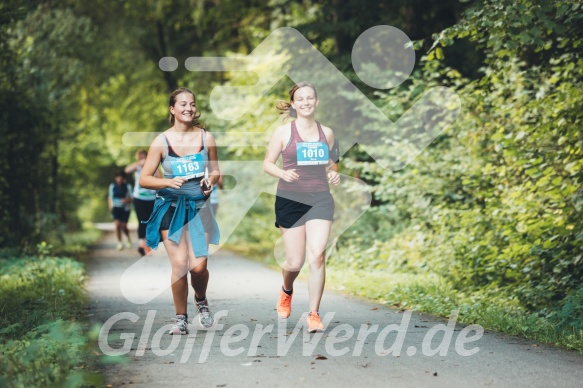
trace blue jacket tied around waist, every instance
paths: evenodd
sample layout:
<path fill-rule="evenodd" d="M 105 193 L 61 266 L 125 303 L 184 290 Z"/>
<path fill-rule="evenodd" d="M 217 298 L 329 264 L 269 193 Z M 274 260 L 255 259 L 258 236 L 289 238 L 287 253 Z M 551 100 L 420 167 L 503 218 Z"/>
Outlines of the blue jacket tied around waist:
<path fill-rule="evenodd" d="M 204 227 L 201 219 L 197 214 L 200 209 L 206 202 L 206 197 L 200 196 L 177 195 L 162 189 L 157 192 L 154 208 L 150 217 L 147 222 L 146 237 L 147 246 L 155 250 L 160 242 L 160 228 L 163 217 L 172 205 L 175 204 L 175 211 L 168 230 L 168 239 L 178 244 L 181 237 L 185 218 L 187 215 L 189 236 L 193 247 L 195 257 L 208 256 L 208 251 Z M 208 231 L 211 244 L 218 245 L 220 236 L 219 230 L 213 215 L 210 227 Z M 213 212 L 210 206 L 209 211 Z"/>

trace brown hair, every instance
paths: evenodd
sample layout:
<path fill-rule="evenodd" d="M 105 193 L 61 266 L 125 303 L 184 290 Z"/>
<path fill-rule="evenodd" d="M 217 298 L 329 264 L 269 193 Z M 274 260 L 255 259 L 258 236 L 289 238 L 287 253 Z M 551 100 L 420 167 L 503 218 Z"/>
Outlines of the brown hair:
<path fill-rule="evenodd" d="M 146 154 L 146 157 L 148 152 L 146 149 L 140 148 L 142 149 L 138 149 L 135 154 L 136 159 L 138 159 L 141 154 Z"/>
<path fill-rule="evenodd" d="M 196 97 L 194 93 L 189 89 L 184 87 L 180 87 L 171 93 L 169 100 L 169 106 L 173 107 L 176 103 L 177 96 L 183 93 L 187 93 L 191 94 L 196 102 Z M 203 124 L 197 120 L 201 117 L 201 112 L 197 110 L 192 122 L 193 126 L 203 128 Z M 169 118 L 169 123 L 174 126 L 175 120 L 174 114 L 170 113 Z"/>
<path fill-rule="evenodd" d="M 283 115 L 283 120 L 290 117 L 297 117 L 297 113 L 295 109 L 291 106 L 291 102 L 294 101 L 294 95 L 296 91 L 300 88 L 305 87 L 310 87 L 314 92 L 316 98 L 317 100 L 317 91 L 315 87 L 310 83 L 303 81 L 291 87 L 289 93 L 290 99 L 289 103 L 282 100 L 278 100 L 276 104 L 276 108 L 280 111 L 280 115 Z"/>

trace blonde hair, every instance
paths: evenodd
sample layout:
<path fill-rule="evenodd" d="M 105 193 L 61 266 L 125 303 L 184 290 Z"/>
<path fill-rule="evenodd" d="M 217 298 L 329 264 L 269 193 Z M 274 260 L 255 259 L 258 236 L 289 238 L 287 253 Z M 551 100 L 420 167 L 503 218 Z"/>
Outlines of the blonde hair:
<path fill-rule="evenodd" d="M 289 93 L 290 99 L 290 103 L 283 100 L 277 100 L 276 107 L 280 112 L 280 115 L 282 115 L 282 121 L 290 117 L 296 118 L 297 114 L 296 110 L 290 105 L 294 100 L 294 95 L 297 90 L 303 87 L 310 87 L 314 92 L 316 98 L 317 100 L 317 91 L 315 87 L 310 83 L 304 81 L 295 85 L 290 89 Z"/>

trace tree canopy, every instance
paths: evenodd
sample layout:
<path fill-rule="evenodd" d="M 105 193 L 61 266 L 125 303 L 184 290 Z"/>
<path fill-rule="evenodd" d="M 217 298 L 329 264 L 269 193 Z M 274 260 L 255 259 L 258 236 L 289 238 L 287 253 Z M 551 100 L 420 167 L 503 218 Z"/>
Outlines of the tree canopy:
<path fill-rule="evenodd" d="M 224 132 L 265 131 L 274 118 L 265 116 L 267 106 L 257 106 L 257 112 L 231 124 L 213 115 L 208 97 L 213 87 L 228 81 L 253 82 L 245 75 L 219 72 L 195 73 L 180 65 L 176 71 L 161 71 L 157 65 L 161 57 L 175 57 L 181 65 L 187 57 L 247 56 L 275 29 L 286 26 L 296 28 L 390 118 L 398 119 L 431 87 L 444 86 L 454 89 L 463 103 L 460 117 L 411 164 L 398 172 L 381 169 L 359 146 L 347 151 L 342 162 L 343 172 L 364 179 L 373 190 L 373 206 L 343 239 L 336 261 L 351 266 L 438 274 L 460 289 L 512 293 L 527 310 L 543 312 L 577 294 L 583 301 L 582 156 L 581 114 L 583 14 L 578 0 L 556 2 L 551 0 L 419 1 L 259 0 L 244 2 L 229 0 L 54 1 L 7 0 L 0 5 L 0 212 L 2 219 L 0 247 L 25 247 L 62 234 L 86 221 L 107 219 L 106 188 L 116 170 L 132 161 L 135 149 L 120 142 L 125 132 L 156 132 L 166 129 L 166 95 L 179 85 L 196 89 L 208 128 Z M 397 88 L 379 91 L 363 83 L 353 71 L 350 54 L 355 41 L 365 29 L 378 25 L 393 25 L 413 39 L 417 61 L 412 75 Z M 223 158 L 262 159 L 261 150 L 225 147 L 220 151 Z M 284 97 L 290 81 L 283 79 L 268 92 L 269 101 Z"/>

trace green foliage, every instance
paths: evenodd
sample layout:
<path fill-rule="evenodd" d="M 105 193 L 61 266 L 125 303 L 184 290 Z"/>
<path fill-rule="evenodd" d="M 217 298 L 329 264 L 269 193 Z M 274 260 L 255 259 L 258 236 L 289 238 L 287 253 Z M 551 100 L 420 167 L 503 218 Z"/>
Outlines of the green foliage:
<path fill-rule="evenodd" d="M 83 386 L 100 383 L 96 376 L 84 370 L 84 361 L 87 357 L 87 341 L 83 331 L 83 324 L 75 322 L 85 302 L 83 266 L 77 262 L 66 258 L 32 257 L 4 259 L 0 260 L 0 341 L 0 366 L 3 372 L 0 381 L 1 386 Z"/>
<path fill-rule="evenodd" d="M 487 63 L 494 68 L 503 65 L 505 61 L 517 58 L 528 61 L 530 65 L 538 65 L 559 54 L 578 49 L 582 42 L 581 34 L 582 30 L 581 23 L 583 16 L 580 2 L 576 0 L 570 0 L 558 2 L 550 0 L 489 0 L 481 2 L 477 2 L 468 9 L 460 22 L 438 34 L 434 34 L 434 47 L 438 44 L 445 46 L 451 45 L 455 39 L 465 38 L 477 43 L 479 48 L 485 52 Z"/>
<path fill-rule="evenodd" d="M 48 243 L 45 241 L 40 242 L 42 243 L 37 244 L 37 250 L 39 258 L 44 258 L 48 256 L 50 254 L 51 250 L 54 247 L 50 244 L 46 244 Z"/>
<path fill-rule="evenodd" d="M 49 257 L 45 258 L 33 257 L 13 259 L 3 259 L 0 263 L 0 274 L 2 281 L 0 285 L 0 326 L 7 327 L 14 324 L 18 324 L 18 332 L 27 331 L 40 324 L 60 317 L 65 318 L 74 317 L 79 308 L 83 308 L 84 298 L 83 286 L 85 278 L 82 264 L 70 259 Z"/>
<path fill-rule="evenodd" d="M 569 293 L 562 303 L 560 310 L 553 311 L 549 316 L 552 320 L 558 322 L 558 327 L 562 329 L 571 328 L 575 331 L 583 331 L 583 286 L 581 286 Z"/>
<path fill-rule="evenodd" d="M 226 243 L 227 248 L 235 252 L 252 257 L 257 260 L 267 263 L 273 264 L 273 255 L 274 243 L 280 236 L 280 231 L 274 227 L 275 218 L 273 214 L 273 210 L 274 197 L 263 194 L 258 199 L 238 225 L 236 230 Z M 222 203 L 219 212 L 219 218 L 222 213 L 228 214 L 229 204 Z"/>
<path fill-rule="evenodd" d="M 409 284 L 390 292 L 395 303 L 407 303 L 438 314 L 448 315 L 452 307 L 465 308 L 468 321 L 492 322 L 490 327 L 535 338 L 544 338 L 566 345 L 570 337 L 581 349 L 580 286 L 583 280 L 582 210 L 583 206 L 583 140 L 580 129 L 583 107 L 579 95 L 583 85 L 581 41 L 583 12 L 578 1 L 555 2 L 544 0 L 499 0 L 472 4 L 457 23 L 434 35 L 434 42 L 409 80 L 396 89 L 371 94 L 375 104 L 393 120 L 399 119 L 429 88 L 446 85 L 456 90 L 462 102 L 462 111 L 458 119 L 408 166 L 400 171 L 386 171 L 356 146 L 341 160 L 343 172 L 359 177 L 371 185 L 374 206 L 338 240 L 329 264 L 339 271 L 382 271 L 400 276 L 434 277 L 448 286 L 424 287 Z M 237 229 L 235 237 L 271 256 L 271 250 L 264 242 L 271 235 L 258 227 L 261 222 L 271 225 L 267 216 L 254 213 L 253 228 Z M 309 18 L 298 25 L 332 55 L 339 46 L 329 45 L 330 33 Z M 460 46 L 477 48 L 474 60 L 484 65 L 469 72 L 460 56 L 449 58 Z M 403 134 L 414 134 L 417 122 L 398 123 Z M 341 25 L 339 39 L 352 35 L 349 22 Z M 389 144 L 391 136 L 384 128 L 364 128 L 384 135 Z M 385 297 L 390 287 L 379 282 L 377 292 Z M 342 11 L 351 8 L 352 2 L 343 10 L 333 9 L 330 14 L 342 20 Z M 454 303 L 453 296 L 461 293 L 472 297 Z M 387 162 L 394 152 L 383 144 Z M 422 51 L 425 43 L 419 40 L 414 46 Z M 367 282 L 358 278 L 353 290 Z M 350 100 L 353 96 L 343 95 L 338 97 Z M 361 112 L 372 117 L 373 110 Z M 556 324 L 562 329 L 555 336 Z M 470 72 L 473 79 L 463 78 Z"/>
<path fill-rule="evenodd" d="M 91 245 L 95 244 L 104 232 L 93 227 L 86 227 L 81 230 L 67 233 L 57 242 L 52 242 L 52 252 L 54 256 L 61 256 L 74 257 L 80 260 L 87 253 Z"/>
<path fill-rule="evenodd" d="M 178 85 L 194 88 L 203 119 L 211 131 L 230 132 L 222 140 L 238 144 L 242 133 L 264 131 L 264 138 L 253 137 L 253 147 L 223 147 L 220 160 L 261 160 L 269 136 L 278 118 L 272 102 L 286 95 L 290 80 L 281 79 L 247 115 L 233 124 L 213 115 L 208 98 L 214 85 L 230 80 L 242 84 L 254 83 L 250 74 L 192 73 L 181 66 L 174 72 L 161 72 L 156 64 L 161 56 L 175 56 L 181 64 L 187 56 L 247 55 L 274 29 L 284 26 L 296 27 L 395 122 L 431 87 L 446 85 L 456 90 L 464 106 L 458 119 L 412 163 L 401 171 L 385 171 L 357 146 L 342 159 L 341 170 L 370 184 L 374 196 L 371 209 L 334 244 L 330 265 L 336 270 L 389 273 L 410 279 L 396 288 L 378 281 L 377 297 L 447 315 L 453 306 L 465 310 L 468 321 L 494 322 L 491 327 L 525 335 L 552 337 L 553 323 L 581 345 L 581 284 L 583 280 L 583 216 L 583 140 L 580 129 L 583 107 L 579 95 L 583 85 L 583 12 L 577 0 L 489 0 L 481 2 L 402 0 L 391 3 L 368 1 L 260 1 L 243 8 L 234 0 L 127 3 L 68 0 L 60 3 L 11 0 L 0 4 L 0 219 L 0 257 L 11 257 L 18 247 L 44 258 L 5 265 L 35 265 L 34 274 L 46 270 L 59 278 L 63 275 L 48 264 L 51 254 L 79 253 L 86 243 L 69 241 L 68 230 L 80 228 L 80 221 L 107 219 L 106 190 L 115 170 L 133 161 L 135 148 L 123 143 L 125 132 L 158 132 L 167 129 L 167 94 Z M 384 24 L 397 26 L 411 37 L 420 59 L 411 77 L 397 88 L 385 91 L 371 90 L 351 70 L 350 51 L 355 39 L 370 26 Z M 4 294 L 17 298 L 21 289 L 25 308 L 31 315 L 30 329 L 64 313 L 65 298 L 81 296 L 55 283 L 61 280 L 2 274 Z M 278 231 L 273 227 L 272 198 L 261 196 L 228 242 L 232 248 L 271 260 Z M 16 322 L 8 309 L 19 307 L 6 298 L 1 317 L 3 325 Z M 361 130 L 384 136 L 389 146 L 395 134 L 370 124 Z M 398 130 L 414 139 L 417 122 L 400 122 Z M 389 164 L 397 150 L 379 142 L 378 149 Z M 37 280 L 47 291 L 36 295 L 26 289 Z M 320 101 L 322 111 L 335 109 L 339 101 Z M 356 96 L 340 92 L 337 98 L 350 103 Z M 345 120 L 339 111 L 336 121 L 328 124 L 336 128 Z M 377 112 L 364 109 L 364 117 L 373 117 Z M 221 203 L 225 215 L 232 204 Z M 52 332 L 40 330 L 37 339 Z"/>
<path fill-rule="evenodd" d="M 1 346 L 0 363 L 3 367 L 3 373 L 0 382 L 4 387 L 35 386 L 56 386 L 79 387 L 94 383 L 98 383 L 99 379 L 85 371 L 79 364 L 81 359 L 85 356 L 86 339 L 82 332 L 82 326 L 74 322 L 67 322 L 59 319 L 53 322 L 39 326 L 30 331 L 24 333 L 17 328 L 13 330 L 19 334 L 18 339 L 10 340 Z M 6 329 L 13 329 L 12 325 Z"/>
<path fill-rule="evenodd" d="M 20 20 L 10 20 L 0 27 L 6 39 L 1 52 L 2 60 L 6 65 L 0 71 L 0 103 L 3 107 L 0 122 L 0 152 L 3 168 L 1 186 L 0 207 L 5 227 L 0 232 L 0 242 L 1 246 L 35 245 L 52 233 L 58 233 L 63 219 L 75 220 L 70 214 L 75 210 L 66 206 L 65 197 L 59 188 L 59 143 L 62 137 L 66 137 L 77 116 L 78 100 L 74 97 L 85 77 L 86 67 L 83 58 L 93 38 L 90 20 L 77 17 L 69 10 L 50 9 L 43 5 L 30 9 L 32 2 L 15 5 L 20 12 Z"/>
<path fill-rule="evenodd" d="M 357 268 L 381 268 L 406 272 L 424 270 L 441 275 L 459 290 L 487 293 L 491 290 L 518 297 L 523 307 L 533 312 L 548 314 L 583 280 L 581 218 L 582 153 L 583 145 L 580 128 L 582 106 L 577 92 L 582 85 L 579 44 L 572 40 L 572 44 L 548 47 L 544 56 L 537 57 L 538 66 L 530 66 L 517 56 L 536 51 L 540 43 L 537 39 L 523 40 L 518 36 L 531 23 L 556 28 L 547 32 L 554 42 L 569 39 L 578 31 L 580 15 L 566 15 L 563 8 L 544 2 L 519 2 L 536 14 L 536 20 L 524 19 L 501 2 L 487 2 L 481 11 L 469 10 L 462 22 L 438 35 L 435 44 L 448 45 L 455 44 L 453 39 L 474 36 L 482 43 L 488 59 L 483 78 L 472 82 L 460 78 L 460 73 L 427 56 L 423 71 L 414 74 L 406 86 L 378 95 L 390 115 L 399 117 L 418 96 L 431 87 L 445 84 L 455 88 L 462 100 L 463 111 L 453 125 L 404 170 L 398 173 L 386 173 L 364 158 L 347 166 L 374 186 L 375 203 L 380 212 L 392 214 L 390 223 L 399 231 L 388 240 L 386 231 L 364 238 L 348 240 L 338 252 L 337 264 L 358 262 Z M 508 58 L 495 54 L 510 47 L 514 49 L 515 56 Z M 524 26 L 515 30 L 518 20 L 524 20 Z M 556 20 L 567 23 L 557 27 Z"/>
<path fill-rule="evenodd" d="M 555 317 L 542 318 L 537 314 L 530 314 L 520 307 L 515 297 L 502 295 L 494 289 L 488 292 L 480 291 L 472 293 L 459 291 L 448 281 L 433 274 L 392 273 L 387 271 L 354 269 L 347 271 L 332 265 L 327 271 L 327 284 L 332 288 L 378 301 L 399 309 L 409 309 L 445 317 L 450 316 L 454 311 L 458 311 L 458 321 L 467 324 L 478 323 L 486 329 L 499 331 L 528 338 L 537 341 L 554 344 L 583 352 L 583 329 L 574 325 L 565 325 L 557 327 Z M 571 312 L 565 311 L 565 317 L 572 317 Z M 573 300 L 575 306 L 581 302 Z"/>

